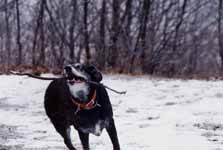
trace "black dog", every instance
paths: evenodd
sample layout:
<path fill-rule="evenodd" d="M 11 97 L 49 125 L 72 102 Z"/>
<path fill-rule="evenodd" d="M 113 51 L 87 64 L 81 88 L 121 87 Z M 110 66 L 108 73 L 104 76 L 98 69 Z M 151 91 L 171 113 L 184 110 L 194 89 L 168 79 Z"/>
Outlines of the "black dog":
<path fill-rule="evenodd" d="M 113 145 L 113 150 L 120 150 L 120 148 L 115 125 L 114 123 L 113 116 L 112 108 L 107 92 L 103 86 L 90 84 L 84 81 L 89 80 L 99 82 L 102 80 L 102 76 L 100 72 L 93 66 L 87 66 L 79 64 L 75 64 L 73 65 L 69 65 L 64 68 L 66 78 L 57 79 L 51 82 L 45 93 L 45 109 L 47 114 L 58 133 L 64 138 L 64 142 L 70 150 L 77 150 L 72 144 L 70 137 L 70 126 L 73 125 L 78 132 L 84 150 L 89 150 L 89 133 L 99 136 L 104 128 L 106 129 L 109 135 Z"/>

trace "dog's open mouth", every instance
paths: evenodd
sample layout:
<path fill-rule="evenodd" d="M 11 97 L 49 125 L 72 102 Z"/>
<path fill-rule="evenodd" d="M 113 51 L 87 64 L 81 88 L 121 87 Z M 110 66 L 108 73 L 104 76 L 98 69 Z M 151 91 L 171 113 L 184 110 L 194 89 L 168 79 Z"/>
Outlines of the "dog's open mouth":
<path fill-rule="evenodd" d="M 65 67 L 64 70 L 65 75 L 66 79 L 69 84 L 74 85 L 72 84 L 82 83 L 86 81 L 86 79 L 83 73 L 78 70 L 77 69 L 72 67 L 72 66 L 69 65 Z"/>
<path fill-rule="evenodd" d="M 65 74 L 67 82 L 72 85 L 75 84 L 82 83 L 86 80 L 82 77 L 78 76 L 74 74 L 70 71 L 69 72 L 65 71 Z"/>
<path fill-rule="evenodd" d="M 75 74 L 69 74 L 71 75 L 67 74 L 67 82 L 72 85 L 75 84 L 82 83 L 86 80 L 82 77 L 80 77 L 73 75 Z"/>

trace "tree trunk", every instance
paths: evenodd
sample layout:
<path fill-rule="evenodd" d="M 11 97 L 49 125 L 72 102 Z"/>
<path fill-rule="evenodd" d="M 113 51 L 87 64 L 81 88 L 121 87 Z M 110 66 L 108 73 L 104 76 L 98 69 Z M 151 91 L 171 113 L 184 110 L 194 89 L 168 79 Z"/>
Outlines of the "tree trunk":
<path fill-rule="evenodd" d="M 140 43 L 141 47 L 141 51 L 142 51 L 140 56 L 141 66 L 142 72 L 146 73 L 147 71 L 147 67 L 148 65 L 146 63 L 146 49 L 147 51 L 146 40 L 147 28 L 149 13 L 151 4 L 151 0 L 144 0 L 143 4 L 142 17 L 143 15 L 141 30 L 141 36 L 140 40 L 141 44 Z"/>
<path fill-rule="evenodd" d="M 178 43 L 179 31 L 184 20 L 184 16 L 186 11 L 187 3 L 188 0 L 184 0 L 183 3 L 181 10 L 180 16 L 178 17 L 179 19 L 178 23 L 176 25 L 175 29 L 175 33 L 173 45 L 173 53 L 174 51 L 174 54 L 177 49 Z"/>
<path fill-rule="evenodd" d="M 6 41 L 5 45 L 7 53 L 7 65 L 9 66 L 11 63 L 10 64 L 11 60 L 11 34 L 9 22 L 9 15 L 8 4 L 8 0 L 3 1 L 5 2 L 5 17 L 6 31 Z"/>
<path fill-rule="evenodd" d="M 32 49 L 32 65 L 35 66 L 36 66 L 36 49 L 37 39 L 39 27 L 39 20 L 38 22 L 39 18 L 38 16 L 37 21 L 37 23 L 35 28 L 34 31 L 34 35 Z"/>
<path fill-rule="evenodd" d="M 135 60 L 137 55 L 136 54 L 138 51 L 139 48 L 141 52 L 140 57 L 141 68 L 144 73 L 146 70 L 146 66 L 147 66 L 145 61 L 146 39 L 147 28 L 149 12 L 150 10 L 151 0 L 143 0 L 143 4 L 141 13 L 140 18 L 140 25 L 139 32 L 137 38 L 136 43 L 133 54 L 132 55 L 130 62 L 130 72 L 133 72 L 134 64 Z"/>
<path fill-rule="evenodd" d="M 112 23 L 110 39 L 111 42 L 109 46 L 109 52 L 108 63 L 108 67 L 116 68 L 114 67 L 116 67 L 116 63 L 118 58 L 117 59 L 118 55 L 118 49 L 117 44 L 119 33 L 120 28 L 119 30 L 120 13 L 120 0 L 113 0 L 112 7 Z"/>
<path fill-rule="evenodd" d="M 91 54 L 90 54 L 89 39 L 88 24 L 88 10 L 89 0 L 84 0 L 84 44 L 85 48 L 86 60 L 85 59 L 86 63 L 86 64 L 90 64 Z"/>
<path fill-rule="evenodd" d="M 4 55 L 3 57 L 4 51 L 3 44 L 4 46 L 3 41 L 3 35 L 4 34 L 0 33 L 0 63 L 3 64 L 5 60 L 4 59 Z"/>
<path fill-rule="evenodd" d="M 45 37 L 43 20 L 44 16 L 44 12 L 46 1 L 47 0 L 41 0 L 40 5 L 39 15 L 38 16 L 35 29 L 34 31 L 34 35 L 32 51 L 32 64 L 35 66 L 40 64 L 41 62 L 42 66 L 45 62 Z M 36 50 L 37 40 L 39 31 L 40 29 L 40 37 L 41 45 L 40 52 L 40 56 L 37 63 L 36 58 Z"/>
<path fill-rule="evenodd" d="M 106 56 L 105 53 L 106 49 L 105 36 L 106 36 L 105 34 L 106 30 L 105 32 L 106 16 L 106 0 L 103 0 L 102 3 L 100 15 L 100 22 L 99 37 L 100 38 L 99 41 L 99 48 L 97 52 L 97 58 L 99 69 L 105 69 Z"/>
<path fill-rule="evenodd" d="M 75 59 L 74 49 L 75 49 L 74 41 L 75 43 L 74 38 L 74 32 L 75 24 L 76 14 L 77 6 L 77 2 L 76 0 L 72 0 L 71 2 L 72 8 L 72 13 L 70 25 L 69 32 L 69 45 L 70 55 L 69 53 L 70 59 L 70 63 L 74 63 Z"/>
<path fill-rule="evenodd" d="M 39 66 L 40 64 L 43 65 L 45 64 L 45 37 L 44 22 L 44 11 L 45 13 L 44 9 L 45 11 L 46 0 L 42 0 L 41 2 L 40 17 L 41 15 L 40 19 L 41 17 L 40 22 L 40 38 L 41 44 L 40 51 Z"/>
<path fill-rule="evenodd" d="M 132 9 L 133 0 L 128 0 L 126 3 L 126 8 L 127 18 L 127 22 L 125 27 L 126 29 L 126 36 L 129 37 L 131 32 L 131 28 L 133 16 Z"/>
<path fill-rule="evenodd" d="M 20 24 L 21 26 L 20 21 L 20 13 L 19 0 L 16 0 L 16 11 L 17 25 L 17 37 L 16 41 L 17 41 L 18 52 L 17 65 L 21 65 L 22 63 L 22 51 L 21 36 L 21 28 Z"/>
<path fill-rule="evenodd" d="M 170 74 L 168 75 L 172 76 L 177 73 L 176 70 L 176 66 L 175 68 L 177 61 L 175 61 L 179 59 L 179 51 L 177 51 L 179 47 L 180 42 L 180 38 L 179 36 L 180 30 L 184 20 L 184 16 L 186 12 L 186 8 L 187 6 L 188 0 L 183 0 L 183 4 L 181 8 L 180 7 L 180 11 L 179 16 L 178 16 L 176 21 L 177 23 L 174 30 L 174 35 L 172 43 L 172 47 L 169 56 L 167 56 L 167 64 L 169 65 L 164 67 L 168 68 L 165 73 Z M 180 2 L 179 3 L 180 5 Z"/>
<path fill-rule="evenodd" d="M 219 0 L 218 15 L 218 38 L 219 48 L 219 52 L 221 59 L 221 71 L 223 74 L 223 42 L 222 37 L 223 39 L 222 28 L 222 19 L 223 15 L 222 10 L 223 12 L 222 8 L 223 10 L 223 0 Z"/>

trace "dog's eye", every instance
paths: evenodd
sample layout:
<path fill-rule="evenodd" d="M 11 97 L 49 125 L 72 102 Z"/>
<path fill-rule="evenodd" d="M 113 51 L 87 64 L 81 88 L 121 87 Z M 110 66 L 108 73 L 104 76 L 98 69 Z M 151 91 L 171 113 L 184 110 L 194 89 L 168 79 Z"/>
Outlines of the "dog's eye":
<path fill-rule="evenodd" d="M 76 64 L 75 67 L 77 69 L 81 69 L 81 65 L 80 64 Z"/>

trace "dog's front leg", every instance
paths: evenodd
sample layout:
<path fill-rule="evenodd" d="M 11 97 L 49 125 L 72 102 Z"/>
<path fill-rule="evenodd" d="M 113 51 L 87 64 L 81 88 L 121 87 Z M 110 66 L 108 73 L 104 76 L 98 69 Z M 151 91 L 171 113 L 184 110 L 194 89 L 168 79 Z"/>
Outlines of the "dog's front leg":
<path fill-rule="evenodd" d="M 66 145 L 69 149 L 70 150 L 76 150 L 72 144 L 70 136 L 70 127 L 65 128 L 67 127 L 63 126 L 56 125 L 54 124 L 56 129 L 64 139 L 65 146 Z"/>
<path fill-rule="evenodd" d="M 90 150 L 89 145 L 89 134 L 81 132 L 82 131 L 78 131 L 81 142 L 84 150 Z"/>
<path fill-rule="evenodd" d="M 120 147 L 118 138 L 116 129 L 114 121 L 114 119 L 112 118 L 109 123 L 109 125 L 106 129 L 112 142 L 113 146 L 113 150 L 120 150 Z"/>

